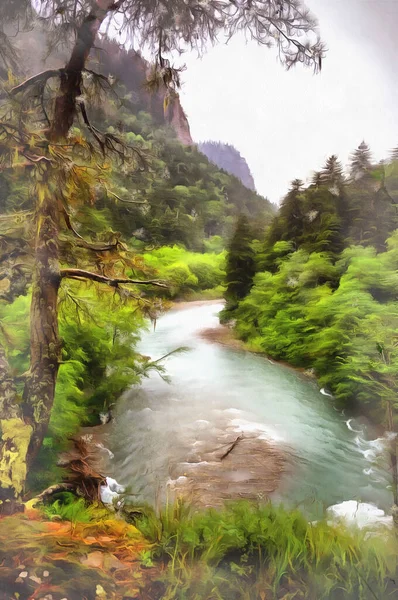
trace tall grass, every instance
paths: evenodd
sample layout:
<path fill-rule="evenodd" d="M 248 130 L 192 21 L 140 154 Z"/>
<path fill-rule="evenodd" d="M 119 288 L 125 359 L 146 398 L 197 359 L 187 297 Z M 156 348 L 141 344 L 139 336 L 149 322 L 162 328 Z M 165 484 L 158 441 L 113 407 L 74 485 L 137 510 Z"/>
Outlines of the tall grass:
<path fill-rule="evenodd" d="M 392 533 L 386 532 L 379 536 L 372 536 L 360 531 L 349 531 L 341 526 L 333 526 L 323 520 L 311 525 L 299 511 L 292 511 L 270 505 L 256 506 L 246 502 L 230 504 L 223 509 L 194 513 L 182 502 L 165 507 L 159 516 L 148 510 L 134 523 L 153 544 L 152 555 L 166 564 L 167 599 L 256 599 L 265 600 L 272 598 L 288 600 L 292 598 L 346 600 L 391 599 L 398 593 L 398 578 L 395 583 L 398 561 L 398 544 Z"/>

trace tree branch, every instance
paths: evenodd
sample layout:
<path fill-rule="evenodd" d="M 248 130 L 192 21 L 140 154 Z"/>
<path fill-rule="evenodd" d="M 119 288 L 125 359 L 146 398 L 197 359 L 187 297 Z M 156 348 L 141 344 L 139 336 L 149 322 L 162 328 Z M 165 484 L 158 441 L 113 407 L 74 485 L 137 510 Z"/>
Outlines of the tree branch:
<path fill-rule="evenodd" d="M 24 91 L 29 87 L 39 82 L 43 84 L 49 79 L 54 77 L 61 76 L 63 72 L 63 69 L 49 69 L 33 76 L 29 78 L 20 84 L 14 87 L 10 90 L 10 94 L 13 95 Z"/>
<path fill-rule="evenodd" d="M 119 239 L 115 242 L 101 245 L 96 245 L 85 240 L 77 231 L 74 227 L 71 221 L 70 216 L 65 207 L 62 207 L 65 222 L 68 228 L 72 233 L 80 242 L 75 245 L 94 251 L 99 252 L 103 252 L 107 251 L 116 250 L 120 244 Z"/>
<path fill-rule="evenodd" d="M 129 204 L 147 204 L 147 201 L 145 200 L 133 201 L 135 200 L 127 200 L 122 198 L 115 193 L 108 189 L 106 189 L 107 194 L 109 194 L 116 198 L 118 201 Z"/>
<path fill-rule="evenodd" d="M 127 278 L 113 278 L 102 275 L 81 269 L 70 268 L 68 269 L 61 269 L 60 274 L 61 278 L 84 279 L 95 281 L 100 283 L 104 283 L 112 287 L 117 287 L 121 284 L 148 285 L 153 285 L 158 287 L 167 288 L 167 286 L 164 282 L 156 280 L 135 280 Z"/>
<path fill-rule="evenodd" d="M 66 137 L 74 119 L 76 108 L 76 100 L 81 94 L 82 75 L 87 60 L 101 26 L 103 22 L 111 11 L 118 11 L 124 0 L 119 0 L 115 2 L 111 0 L 94 0 L 91 4 L 91 9 L 82 22 L 78 30 L 74 46 L 69 60 L 62 72 L 60 87 L 55 102 L 54 113 L 54 117 L 47 137 L 52 141 L 57 141 Z"/>

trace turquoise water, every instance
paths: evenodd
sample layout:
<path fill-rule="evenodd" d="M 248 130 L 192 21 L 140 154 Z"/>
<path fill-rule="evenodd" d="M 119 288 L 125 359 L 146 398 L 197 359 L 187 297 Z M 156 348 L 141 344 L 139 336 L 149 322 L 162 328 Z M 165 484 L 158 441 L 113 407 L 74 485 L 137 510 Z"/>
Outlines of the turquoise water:
<path fill-rule="evenodd" d="M 172 383 L 167 383 L 156 373 L 128 392 L 119 402 L 110 432 L 110 448 L 114 456 L 110 466 L 110 474 L 122 485 L 129 486 L 139 499 L 154 502 L 170 483 L 175 465 L 195 460 L 195 448 L 205 440 L 210 443 L 222 429 L 258 435 L 283 449 L 287 457 L 286 471 L 275 499 L 289 505 L 300 505 L 312 514 L 318 514 L 319 508 L 349 500 L 374 503 L 386 510 L 391 504 L 388 476 L 380 462 L 387 441 L 383 439 L 370 440 L 368 432 L 355 421 L 337 411 L 331 398 L 322 394 L 316 383 L 286 367 L 275 364 L 263 357 L 223 347 L 199 338 L 200 330 L 218 326 L 217 314 L 223 305 L 207 303 L 169 312 L 158 321 L 155 331 L 149 331 L 143 337 L 139 350 L 156 360 L 180 346 L 188 346 L 191 350 L 167 358 L 164 364 Z"/>

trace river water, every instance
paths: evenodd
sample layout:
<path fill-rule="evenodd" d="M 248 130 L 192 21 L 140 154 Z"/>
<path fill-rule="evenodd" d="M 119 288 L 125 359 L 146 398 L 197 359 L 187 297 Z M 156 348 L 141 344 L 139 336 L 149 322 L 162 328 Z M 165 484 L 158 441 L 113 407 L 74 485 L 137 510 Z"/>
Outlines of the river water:
<path fill-rule="evenodd" d="M 253 354 L 228 348 L 202 339 L 199 335 L 201 331 L 218 325 L 218 312 L 223 306 L 214 302 L 170 311 L 159 320 L 155 329 L 144 334 L 138 350 L 155 360 L 182 346 L 189 347 L 189 351 L 170 356 L 163 362 L 172 383 L 166 383 L 156 372 L 124 395 L 119 402 L 111 425 L 108 444 L 113 455 L 108 472 L 122 485 L 129 487 L 136 495 L 136 500 L 154 503 L 184 470 L 184 466 L 201 461 L 200 451 L 204 444 L 215 444 L 223 430 L 235 435 L 256 436 L 261 440 L 267 440 L 288 457 L 281 483 L 272 498 L 289 506 L 298 506 L 312 515 L 318 515 L 321 508 L 349 500 L 373 503 L 386 510 L 392 502 L 382 451 L 387 442 L 382 438 L 373 440 L 365 428 L 336 409 L 332 398 L 321 393 L 316 383 L 295 371 Z"/>

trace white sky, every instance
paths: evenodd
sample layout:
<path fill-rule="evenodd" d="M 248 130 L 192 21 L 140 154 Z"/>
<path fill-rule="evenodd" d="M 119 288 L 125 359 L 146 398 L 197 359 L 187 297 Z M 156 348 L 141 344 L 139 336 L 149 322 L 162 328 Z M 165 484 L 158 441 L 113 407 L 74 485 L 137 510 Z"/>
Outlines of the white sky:
<path fill-rule="evenodd" d="M 290 181 L 297 177 L 305 180 L 310 177 L 313 170 L 321 168 L 329 155 L 336 152 L 345 165 L 351 152 L 364 139 L 369 143 L 376 159 L 386 158 L 390 149 L 398 144 L 398 76 L 394 77 L 398 55 L 391 56 L 395 49 L 395 22 L 398 26 L 398 0 L 307 0 L 307 4 L 318 18 L 322 37 L 329 49 L 321 74 L 315 76 L 311 70 L 299 66 L 287 73 L 277 61 L 275 51 L 235 38 L 226 46 L 221 44 L 209 50 L 203 59 L 198 59 L 195 54 L 182 55 L 188 68 L 183 74 L 184 85 L 180 97 L 190 123 L 194 141 L 215 140 L 233 144 L 246 159 L 253 174 L 258 191 L 276 203 L 286 192 Z"/>

